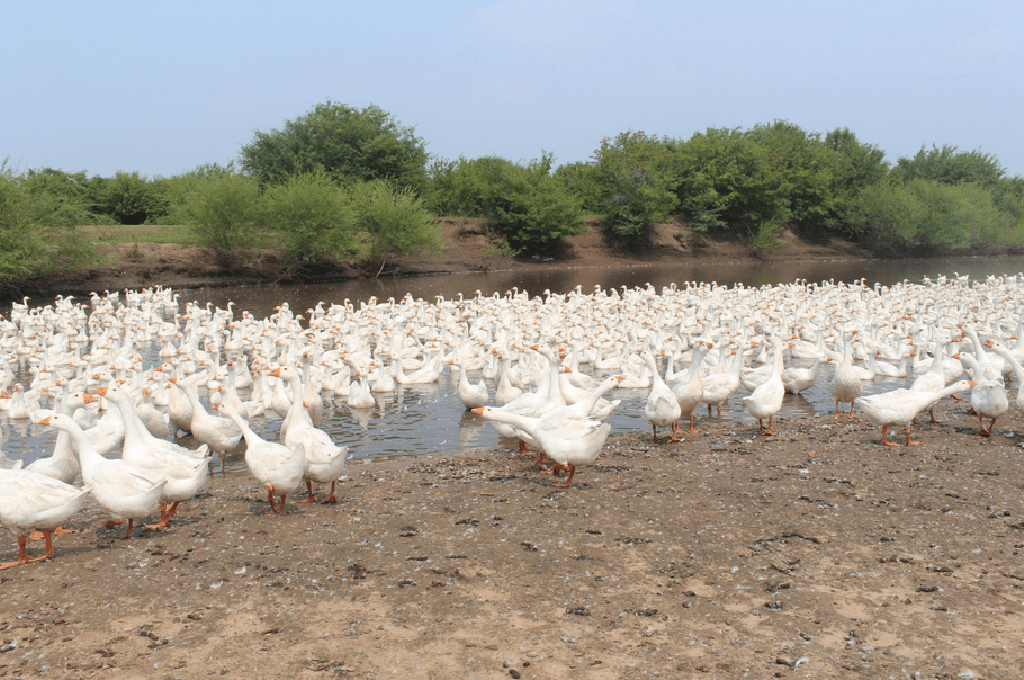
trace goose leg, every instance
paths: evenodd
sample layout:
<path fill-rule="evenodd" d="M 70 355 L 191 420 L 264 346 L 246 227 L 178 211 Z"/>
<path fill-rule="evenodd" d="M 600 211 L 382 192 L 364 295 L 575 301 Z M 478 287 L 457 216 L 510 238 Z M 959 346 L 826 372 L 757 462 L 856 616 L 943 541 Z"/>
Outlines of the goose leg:
<path fill-rule="evenodd" d="M 571 485 L 572 481 L 575 471 L 576 467 L 573 465 L 565 465 L 560 467 L 569 469 L 569 476 L 564 484 L 557 484 L 553 486 L 560 488 L 567 488 Z"/>
<path fill-rule="evenodd" d="M 177 510 L 179 503 L 180 502 L 176 501 L 174 503 L 168 504 L 161 503 L 161 514 L 160 519 L 157 524 L 151 525 L 147 525 L 145 529 L 157 530 L 165 528 L 169 525 L 169 521 L 171 517 Z"/>
<path fill-rule="evenodd" d="M 838 420 L 838 418 L 844 417 L 844 415 L 841 411 L 839 405 L 839 400 L 837 399 L 836 398 L 835 403 L 836 412 L 835 415 L 834 420 Z"/>
<path fill-rule="evenodd" d="M 274 514 L 280 514 L 280 512 L 277 508 L 274 498 L 274 494 L 275 490 L 273 485 L 268 485 L 268 499 L 271 509 Z"/>
<path fill-rule="evenodd" d="M 113 528 L 119 526 L 124 523 L 125 520 L 123 519 L 109 520 L 105 521 L 102 525 L 106 528 Z"/>
<path fill-rule="evenodd" d="M 935 418 L 934 411 L 934 407 L 933 407 L 929 409 L 930 421 L 928 422 L 940 423 L 945 422 Z"/>
<path fill-rule="evenodd" d="M 127 529 L 126 533 L 122 538 L 128 539 L 132 537 L 133 525 L 134 520 L 131 518 L 129 518 L 127 524 Z"/>
<path fill-rule="evenodd" d="M 295 503 L 316 503 L 316 498 L 312 488 L 312 484 L 310 480 L 306 480 L 307 498 Z"/>
<path fill-rule="evenodd" d="M 18 536 L 18 560 L 11 562 L 0 564 L 0 571 L 8 569 L 14 566 L 20 566 L 31 562 L 40 561 L 47 558 L 44 555 L 36 558 L 29 558 L 27 554 L 27 536 Z"/>
<path fill-rule="evenodd" d="M 283 512 L 285 505 L 286 494 L 280 494 L 280 502 L 278 507 L 275 511 L 276 514 L 280 514 Z"/>
<path fill-rule="evenodd" d="M 855 417 L 854 408 L 854 402 L 852 401 L 849 403 L 851 404 L 849 412 L 845 416 L 849 418 L 853 418 Z"/>
<path fill-rule="evenodd" d="M 979 412 L 978 416 L 979 422 L 979 435 L 983 437 L 988 437 L 991 433 L 989 429 L 985 428 L 983 421 L 983 417 Z M 995 420 L 993 419 L 993 425 Z"/>
<path fill-rule="evenodd" d="M 652 441 L 658 441 L 657 430 L 656 426 L 652 423 L 653 437 Z"/>
<path fill-rule="evenodd" d="M 539 469 L 546 472 L 552 469 L 544 465 L 544 463 L 547 457 L 543 452 L 538 450 L 537 453 L 537 462 Z"/>
<path fill-rule="evenodd" d="M 681 433 L 681 429 L 679 429 L 678 421 L 673 423 L 672 428 L 673 436 L 669 439 L 667 443 L 671 443 L 680 441 L 678 434 Z"/>
<path fill-rule="evenodd" d="M 689 417 L 690 423 L 689 428 L 687 432 L 692 434 L 700 431 L 695 429 L 694 428 L 694 413 L 691 412 Z M 709 410 L 710 412 L 710 405 Z"/>
<path fill-rule="evenodd" d="M 774 436 L 774 432 L 772 431 L 773 415 L 769 419 L 768 427 L 764 430 L 763 434 L 767 436 Z"/>
<path fill-rule="evenodd" d="M 883 424 L 882 429 L 882 444 L 888 446 L 894 446 L 897 445 L 888 438 L 888 426 Z"/>
<path fill-rule="evenodd" d="M 906 442 L 907 447 L 908 446 L 918 445 L 922 442 L 918 441 L 912 440 L 910 436 L 910 429 L 908 424 L 905 428 Z"/>
<path fill-rule="evenodd" d="M 334 504 L 338 502 L 335 495 L 335 491 L 336 481 L 332 481 L 331 490 L 330 495 L 326 499 L 322 501 L 322 504 Z"/>

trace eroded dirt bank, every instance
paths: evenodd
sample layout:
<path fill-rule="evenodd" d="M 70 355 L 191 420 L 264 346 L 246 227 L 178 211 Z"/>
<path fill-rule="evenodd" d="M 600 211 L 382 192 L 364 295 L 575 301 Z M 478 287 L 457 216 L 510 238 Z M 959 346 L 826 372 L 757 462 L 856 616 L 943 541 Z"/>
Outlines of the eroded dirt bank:
<path fill-rule="evenodd" d="M 119 530 L 97 528 L 101 513 L 93 508 L 70 525 L 82 532 L 56 538 L 56 559 L 0 573 L 4 602 L 0 623 L 0 650 L 0 677 L 497 678 L 1021 677 L 1024 672 L 1024 574 L 1019 553 L 1024 543 L 1024 479 L 1020 456 L 1024 427 L 1018 415 L 1000 422 L 991 439 L 977 437 L 977 421 L 951 402 L 936 411 L 947 423 L 916 426 L 921 446 L 886 448 L 865 420 L 837 424 L 828 416 L 782 419 L 773 438 L 728 421 L 708 421 L 682 444 L 651 443 L 648 431 L 610 439 L 596 467 L 580 469 L 570 489 L 561 489 L 529 459 L 502 448 L 351 465 L 338 506 L 288 504 L 284 516 L 267 515 L 266 495 L 246 473 L 218 475 L 198 500 L 184 504 L 172 529 L 121 540 Z M 14 558 L 13 540 L 0 549 L 0 560 Z"/>
<path fill-rule="evenodd" d="M 450 220 L 442 223 L 444 251 L 436 255 L 390 261 L 383 272 L 360 270 L 349 264 L 314 267 L 305 274 L 313 280 L 326 282 L 376 275 L 412 275 L 501 270 L 513 268 L 540 269 L 561 266 L 598 267 L 697 262 L 750 262 L 752 266 L 768 261 L 861 260 L 867 256 L 852 243 L 836 239 L 820 244 L 805 241 L 788 232 L 783 233 L 781 247 L 755 254 L 746 243 L 729 238 L 713 238 L 694 233 L 678 223 L 658 224 L 653 232 L 651 248 L 641 253 L 629 253 L 607 242 L 597 221 L 593 222 L 587 233 L 569 237 L 566 248 L 559 258 L 528 258 L 517 260 L 502 255 L 489 238 L 481 220 Z M 111 261 L 87 270 L 63 273 L 21 286 L 26 291 L 35 295 L 84 294 L 96 290 L 136 289 L 157 284 L 175 288 L 206 286 L 212 287 L 288 280 L 294 273 L 285 270 L 283 256 L 276 252 L 266 252 L 255 262 L 226 270 L 219 265 L 212 253 L 204 249 L 179 245 L 141 242 L 102 247 L 111 257 Z"/>

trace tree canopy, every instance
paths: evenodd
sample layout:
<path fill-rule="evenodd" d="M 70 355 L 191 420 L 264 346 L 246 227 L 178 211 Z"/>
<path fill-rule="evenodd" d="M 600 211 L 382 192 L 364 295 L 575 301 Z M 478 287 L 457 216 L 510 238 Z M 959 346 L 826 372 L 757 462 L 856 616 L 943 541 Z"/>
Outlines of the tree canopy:
<path fill-rule="evenodd" d="M 241 147 L 241 164 L 244 171 L 253 176 L 264 186 L 283 184 L 292 176 L 321 169 L 337 182 L 346 183 L 379 179 L 388 180 L 398 187 L 411 187 L 416 191 L 421 191 L 426 181 L 425 165 L 428 157 L 422 139 L 414 135 L 414 128 L 403 126 L 386 111 L 374 105 L 359 109 L 328 100 L 293 120 L 286 120 L 282 128 L 255 132 L 252 142 Z"/>

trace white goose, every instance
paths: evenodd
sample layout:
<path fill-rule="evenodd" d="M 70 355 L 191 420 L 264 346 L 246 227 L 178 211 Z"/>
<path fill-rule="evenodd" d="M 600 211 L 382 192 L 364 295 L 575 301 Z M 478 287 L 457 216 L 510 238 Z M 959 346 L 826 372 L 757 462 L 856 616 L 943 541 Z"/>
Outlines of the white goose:
<path fill-rule="evenodd" d="M 60 414 L 54 414 L 43 419 L 40 424 L 51 426 L 69 433 L 79 453 L 84 484 L 88 487 L 97 503 L 115 518 L 128 518 L 128 525 L 124 538 L 131 538 L 134 520 L 154 514 L 158 510 L 161 497 L 166 480 L 156 479 L 121 459 L 107 459 L 101 456 L 74 420 Z"/>
<path fill-rule="evenodd" d="M 919 413 L 934 406 L 940 399 L 971 387 L 973 382 L 964 380 L 947 387 L 932 391 L 900 389 L 888 392 L 875 394 L 857 398 L 856 403 L 872 422 L 882 428 L 882 444 L 890 447 L 896 444 L 887 438 L 888 427 L 904 426 L 907 446 L 918 445 L 920 442 L 911 440 L 909 426 Z"/>
<path fill-rule="evenodd" d="M 758 420 L 763 435 L 774 435 L 772 428 L 773 417 L 781 408 L 785 392 L 785 388 L 782 379 L 783 353 L 784 343 L 777 340 L 773 344 L 774 349 L 771 374 L 769 378 L 755 389 L 750 396 L 744 397 L 743 402 L 745 410 Z M 768 427 L 763 426 L 763 418 L 768 418 Z"/>
<path fill-rule="evenodd" d="M 284 509 L 286 495 L 294 490 L 302 480 L 305 469 L 305 445 L 292 449 L 284 445 L 264 440 L 258 436 L 237 412 L 230 406 L 224 406 L 224 413 L 234 421 L 241 430 L 246 442 L 245 461 L 253 475 L 268 488 L 268 499 L 272 513 L 281 514 Z M 280 505 L 275 504 L 274 494 L 280 495 Z"/>
<path fill-rule="evenodd" d="M 89 487 L 77 488 L 49 476 L 25 470 L 0 469 L 0 521 L 17 535 L 18 547 L 18 560 L 0 564 L 0 570 L 53 557 L 52 532 L 81 509 L 89 492 Z M 41 528 L 46 542 L 44 556 L 29 558 L 27 554 L 28 532 Z"/>
<path fill-rule="evenodd" d="M 641 350 L 640 355 L 646 363 L 653 380 L 653 385 L 645 403 L 644 416 L 652 425 L 653 435 L 653 441 L 658 441 L 657 427 L 672 428 L 673 432 L 669 442 L 670 443 L 679 441 L 677 429 L 677 424 L 682 412 L 678 401 L 675 395 L 665 382 L 656 368 L 655 359 L 648 350 Z"/>
<path fill-rule="evenodd" d="M 596 460 L 611 428 L 610 424 L 586 418 L 576 418 L 564 412 L 555 412 L 539 418 L 534 418 L 489 407 L 472 410 L 487 419 L 508 423 L 529 433 L 548 457 L 557 462 L 554 471 L 567 470 L 569 475 L 565 483 L 556 485 L 562 489 L 570 486 L 577 467 L 591 464 Z"/>
<path fill-rule="evenodd" d="M 337 503 L 335 495 L 336 482 L 344 470 L 348 452 L 348 446 L 337 447 L 327 433 L 314 427 L 302 403 L 297 399 L 292 405 L 287 417 L 289 423 L 284 440 L 285 445 L 293 450 L 301 446 L 305 446 L 305 476 L 308 498 L 297 502 L 304 503 L 317 502 L 312 487 L 312 482 L 331 483 L 330 495 L 322 503 Z M 296 395 L 302 395 L 301 377 L 292 367 L 285 366 L 271 371 L 270 375 L 287 381 Z"/>

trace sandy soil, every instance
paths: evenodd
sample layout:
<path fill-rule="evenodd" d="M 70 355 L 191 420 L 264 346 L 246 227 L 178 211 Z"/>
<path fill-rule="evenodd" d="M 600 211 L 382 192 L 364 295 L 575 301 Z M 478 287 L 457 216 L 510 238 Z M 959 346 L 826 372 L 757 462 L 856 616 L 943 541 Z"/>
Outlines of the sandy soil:
<path fill-rule="evenodd" d="M 183 504 L 178 520 L 165 532 L 142 531 L 126 541 L 119 530 L 100 528 L 98 508 L 77 516 L 78 534 L 56 538 L 56 558 L 1 573 L 0 677 L 491 678 L 786 678 L 1018 678 L 1024 676 L 1024 572 L 1019 555 L 1024 539 L 1021 451 L 1024 423 L 1009 418 L 989 440 L 977 437 L 977 422 L 951 401 L 936 410 L 945 423 L 917 426 L 921 446 L 882 447 L 879 432 L 861 419 L 837 423 L 827 416 L 790 418 L 776 423 L 777 437 L 764 437 L 731 421 L 708 420 L 682 444 L 653 443 L 647 431 L 610 439 L 596 466 L 579 470 L 571 489 L 555 489 L 555 480 L 509 449 L 352 464 L 337 506 L 288 504 L 284 516 L 267 515 L 266 495 L 246 473 L 219 474 L 198 500 Z M 13 540 L 0 550 L 0 559 L 14 558 Z"/>
<path fill-rule="evenodd" d="M 651 248 L 641 253 L 629 253 L 607 243 L 598 220 L 591 220 L 589 232 L 568 238 L 564 251 L 556 261 L 543 258 L 511 259 L 501 254 L 490 241 L 482 219 L 442 221 L 444 251 L 440 254 L 417 258 L 404 258 L 389 263 L 386 272 L 395 275 L 473 271 L 502 270 L 514 267 L 543 268 L 561 264 L 607 266 L 694 260 L 707 261 L 749 261 L 836 259 L 862 259 L 867 256 L 852 243 L 836 239 L 824 244 L 810 243 L 787 231 L 782 236 L 782 246 L 755 254 L 746 243 L 730 238 L 694 234 L 685 226 L 675 222 L 655 225 Z M 276 252 L 265 252 L 258 263 L 227 270 L 221 268 L 211 253 L 203 249 L 178 245 L 140 242 L 116 245 L 100 244 L 114 259 L 113 265 L 59 274 L 25 287 L 25 291 L 38 295 L 87 294 L 93 290 L 139 288 L 156 284 L 173 287 L 219 286 L 278 281 L 285 275 L 283 255 Z M 326 282 L 377 274 L 343 263 L 319 268 L 313 275 L 316 280 Z"/>

